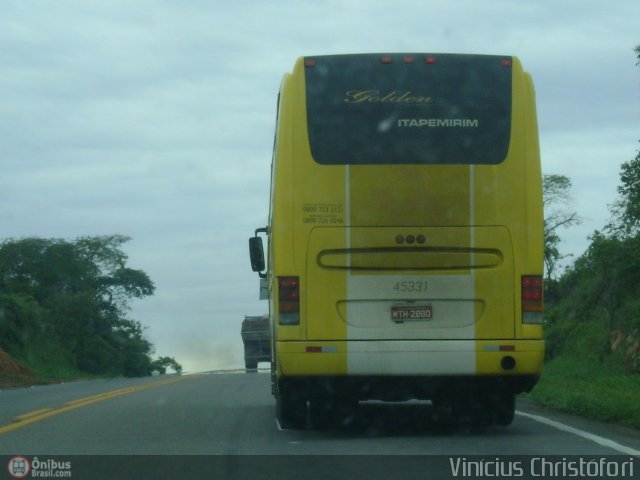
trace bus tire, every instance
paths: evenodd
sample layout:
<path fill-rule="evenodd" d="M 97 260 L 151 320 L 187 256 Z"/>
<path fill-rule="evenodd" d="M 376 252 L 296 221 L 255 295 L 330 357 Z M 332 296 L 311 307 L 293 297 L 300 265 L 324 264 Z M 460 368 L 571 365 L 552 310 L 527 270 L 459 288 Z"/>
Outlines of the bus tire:
<path fill-rule="evenodd" d="M 281 387 L 276 394 L 276 418 L 281 429 L 291 429 L 295 430 L 304 429 L 307 417 L 307 403 L 304 397 L 294 390 Z"/>
<path fill-rule="evenodd" d="M 325 429 L 331 426 L 334 420 L 333 409 L 333 405 L 328 400 L 315 398 L 309 402 L 309 415 L 311 427 L 317 429 Z"/>
<path fill-rule="evenodd" d="M 515 413 L 515 394 L 511 392 L 502 392 L 501 394 L 496 396 L 494 406 L 493 404 L 494 420 L 494 424 L 501 426 L 509 426 L 513 421 Z"/>
<path fill-rule="evenodd" d="M 247 373 L 252 372 L 257 372 L 257 367 L 258 363 L 257 361 L 247 360 L 245 362 L 246 371 Z"/>

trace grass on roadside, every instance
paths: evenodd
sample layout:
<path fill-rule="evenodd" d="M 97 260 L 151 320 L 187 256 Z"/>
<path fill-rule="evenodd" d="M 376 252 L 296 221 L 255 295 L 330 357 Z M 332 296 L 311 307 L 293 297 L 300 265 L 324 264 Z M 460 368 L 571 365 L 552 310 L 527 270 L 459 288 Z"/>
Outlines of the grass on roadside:
<path fill-rule="evenodd" d="M 563 356 L 554 359 L 546 363 L 542 378 L 529 397 L 541 404 L 556 409 L 611 423 L 616 423 L 640 429 L 640 375 L 626 372 L 616 364 Z"/>
<path fill-rule="evenodd" d="M 15 369 L 0 368 L 0 389 L 67 382 L 79 380 L 102 378 L 109 378 L 111 375 L 105 375 L 89 374 L 64 364 L 48 363 L 40 362 L 42 363 L 30 364 L 26 370 L 18 371 Z M 24 362 L 20 365 L 27 366 Z"/>

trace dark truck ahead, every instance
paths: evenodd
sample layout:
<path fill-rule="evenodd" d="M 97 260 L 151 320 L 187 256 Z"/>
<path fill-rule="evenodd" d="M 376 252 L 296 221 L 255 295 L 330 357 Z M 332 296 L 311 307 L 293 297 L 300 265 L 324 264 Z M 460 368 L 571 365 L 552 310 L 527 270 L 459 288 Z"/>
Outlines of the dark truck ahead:
<path fill-rule="evenodd" d="M 257 371 L 258 362 L 271 362 L 271 346 L 269 326 L 269 320 L 267 315 L 261 316 L 245 316 L 242 326 L 241 333 L 244 346 L 244 353 L 246 372 L 252 372 Z"/>

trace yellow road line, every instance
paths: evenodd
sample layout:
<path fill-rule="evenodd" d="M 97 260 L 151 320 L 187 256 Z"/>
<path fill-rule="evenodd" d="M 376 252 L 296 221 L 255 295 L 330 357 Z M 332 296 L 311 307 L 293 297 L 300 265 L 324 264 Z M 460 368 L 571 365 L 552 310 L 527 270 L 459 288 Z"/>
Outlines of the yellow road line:
<path fill-rule="evenodd" d="M 41 409 L 26 413 L 15 417 L 16 421 L 21 421 L 26 419 L 43 413 L 52 410 L 49 408 L 43 408 L 45 409 Z"/>
<path fill-rule="evenodd" d="M 135 386 L 118 389 L 100 394 L 71 401 L 67 403 L 62 407 L 53 409 L 47 408 L 26 413 L 19 416 L 15 417 L 16 422 L 6 426 L 0 427 L 0 434 L 8 432 L 59 414 L 101 401 L 112 398 L 147 389 L 170 384 L 189 378 L 193 378 L 200 375 L 190 375 L 186 376 L 180 376 L 166 380 L 153 382 Z"/>
<path fill-rule="evenodd" d="M 106 392 L 99 394 L 70 401 L 64 404 L 68 406 L 79 404 L 84 404 L 91 403 L 98 400 L 115 396 L 117 396 L 144 389 L 154 387 L 152 386 L 160 385 L 168 383 L 174 383 L 177 379 L 170 379 L 149 384 L 145 384 L 136 386 L 126 387 L 119 389 L 111 391 Z"/>

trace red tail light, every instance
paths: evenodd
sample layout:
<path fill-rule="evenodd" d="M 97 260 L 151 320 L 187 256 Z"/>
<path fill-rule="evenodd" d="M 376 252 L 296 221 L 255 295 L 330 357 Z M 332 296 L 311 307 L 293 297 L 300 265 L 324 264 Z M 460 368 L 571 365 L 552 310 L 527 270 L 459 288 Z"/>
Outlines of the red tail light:
<path fill-rule="evenodd" d="M 532 324 L 539 324 L 543 323 L 543 281 L 542 276 L 522 276 L 521 281 L 522 318 L 523 323 Z"/>
<path fill-rule="evenodd" d="M 278 295 L 279 305 L 278 309 L 279 315 L 279 324 L 286 325 L 296 325 L 300 323 L 300 298 L 299 277 L 289 276 L 285 277 L 278 277 Z"/>

